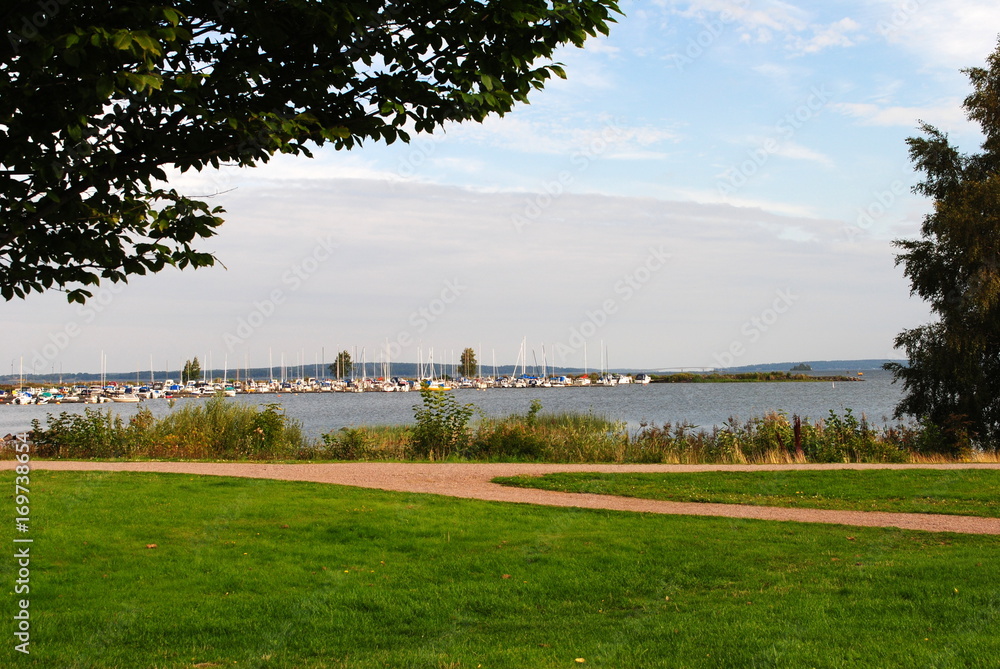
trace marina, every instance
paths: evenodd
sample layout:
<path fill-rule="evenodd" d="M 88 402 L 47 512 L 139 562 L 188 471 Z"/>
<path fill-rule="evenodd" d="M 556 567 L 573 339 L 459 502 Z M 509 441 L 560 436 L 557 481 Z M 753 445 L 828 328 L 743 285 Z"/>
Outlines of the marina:
<path fill-rule="evenodd" d="M 467 379 L 435 378 L 408 379 L 400 377 L 385 378 L 329 379 L 297 378 L 293 380 L 243 381 L 234 380 L 224 382 L 192 381 L 182 384 L 169 380 L 141 385 L 117 382 L 90 385 L 20 386 L 11 391 L 0 391 L 0 404 L 28 405 L 65 404 L 135 403 L 145 400 L 191 398 L 197 397 L 280 394 L 322 393 L 406 392 L 423 388 L 434 391 L 446 391 L 456 389 L 486 390 L 493 388 L 516 388 L 609 387 L 649 382 L 649 376 L 642 373 L 639 381 L 627 374 L 607 374 L 593 378 L 589 375 L 569 376 L 508 376 Z"/>
<path fill-rule="evenodd" d="M 452 362 L 435 364 L 433 348 L 428 350 L 426 361 L 418 348 L 418 362 L 398 365 L 404 370 L 393 377 L 388 342 L 378 362 L 371 362 L 371 376 L 365 348 L 361 347 L 359 363 L 358 349 L 338 353 L 336 361 L 328 365 L 317 358 L 313 365 L 306 364 L 304 351 L 298 356 L 295 366 L 286 366 L 283 352 L 276 372 L 272 352 L 268 351 L 268 367 L 251 369 L 248 364 L 230 371 L 227 358 L 222 371 L 211 368 L 211 354 L 206 356 L 208 369 L 202 369 L 197 357 L 188 361 L 179 373 L 183 380 L 178 382 L 170 378 L 158 382 L 151 354 L 148 382 L 140 381 L 141 372 L 136 371 L 134 383 L 117 375 L 115 380 L 107 380 L 107 356 L 103 350 L 100 355 L 100 381 L 85 383 L 34 383 L 27 385 L 22 357 L 16 387 L 11 390 L 0 389 L 0 404 L 31 405 L 68 404 L 133 403 L 145 400 L 199 397 L 301 393 L 407 392 L 422 389 L 446 391 L 455 389 L 601 387 L 651 383 L 651 376 L 643 372 L 635 374 L 612 372 L 607 366 L 607 350 L 601 341 L 601 367 L 592 374 L 586 367 L 572 374 L 549 365 L 544 344 L 540 366 L 535 351 L 530 351 L 535 364 L 528 365 L 528 344 L 523 338 L 513 366 L 497 367 L 494 351 L 492 373 L 486 376 L 472 349 L 464 351 L 461 366 L 452 358 Z M 169 371 L 160 373 L 161 378 L 172 375 Z M 311 366 L 314 375 L 306 375 Z"/>

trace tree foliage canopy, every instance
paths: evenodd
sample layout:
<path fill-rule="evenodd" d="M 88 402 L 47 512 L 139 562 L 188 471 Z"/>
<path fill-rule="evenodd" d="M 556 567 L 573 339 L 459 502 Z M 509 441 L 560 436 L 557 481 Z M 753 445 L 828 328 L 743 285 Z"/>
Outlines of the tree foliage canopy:
<path fill-rule="evenodd" d="M 491 114 L 505 114 L 562 69 L 548 60 L 560 44 L 582 45 L 586 37 L 606 33 L 618 10 L 614 0 L 283 0 L 274 3 L 243 0 L 174 0 L 165 4 L 139 0 L 98 0 L 68 4 L 67 0 L 6 0 L 0 13 L 5 35 L 0 46 L 0 289 L 5 299 L 51 288 L 67 290 L 70 301 L 83 301 L 100 279 L 119 281 L 168 266 L 212 266 L 215 257 L 194 248 L 221 224 L 221 209 L 178 192 L 167 184 L 167 169 L 196 170 L 228 164 L 252 167 L 277 152 L 309 155 L 309 144 L 347 150 L 367 140 L 406 141 L 412 132 L 430 132 L 450 121 L 481 121 Z"/>
<path fill-rule="evenodd" d="M 924 136 L 907 139 L 911 159 L 924 178 L 913 190 L 934 199 L 933 211 L 924 218 L 920 240 L 899 240 L 894 243 L 903 251 L 896 257 L 911 285 L 911 293 L 929 302 L 936 321 L 898 334 L 895 345 L 906 350 L 909 363 L 886 365 L 903 384 L 905 395 L 896 409 L 897 417 L 907 414 L 929 420 L 951 444 L 972 443 L 991 450 L 1000 450 L 1000 45 L 988 59 L 987 67 L 965 69 L 974 89 L 963 103 L 969 119 L 978 122 L 985 137 L 980 153 L 965 155 L 952 146 L 947 136 L 931 125 L 921 124 Z"/>
<path fill-rule="evenodd" d="M 479 376 L 479 366 L 476 359 L 475 351 L 471 348 L 465 348 L 461 354 L 460 359 L 459 373 L 461 377 L 471 378 Z"/>
<path fill-rule="evenodd" d="M 197 357 L 192 360 L 187 360 L 184 365 L 181 376 L 182 380 L 182 383 L 186 384 L 190 380 L 196 380 L 200 379 L 202 373 L 200 363 Z"/>
<path fill-rule="evenodd" d="M 327 366 L 331 375 L 337 378 L 341 378 L 353 376 L 353 362 L 350 354 L 346 349 L 337 354 L 336 361 Z"/>

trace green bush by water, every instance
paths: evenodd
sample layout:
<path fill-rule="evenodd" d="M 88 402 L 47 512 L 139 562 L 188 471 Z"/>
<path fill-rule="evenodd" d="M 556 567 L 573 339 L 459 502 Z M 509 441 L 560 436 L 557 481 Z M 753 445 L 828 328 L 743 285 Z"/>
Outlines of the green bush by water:
<path fill-rule="evenodd" d="M 468 425 L 477 408 L 472 404 L 459 405 L 453 394 L 442 391 L 434 391 L 425 388 L 420 392 L 422 405 L 414 406 L 416 425 L 412 433 L 411 451 L 415 457 L 422 459 L 439 459 L 463 453 L 469 444 L 469 434 Z"/>

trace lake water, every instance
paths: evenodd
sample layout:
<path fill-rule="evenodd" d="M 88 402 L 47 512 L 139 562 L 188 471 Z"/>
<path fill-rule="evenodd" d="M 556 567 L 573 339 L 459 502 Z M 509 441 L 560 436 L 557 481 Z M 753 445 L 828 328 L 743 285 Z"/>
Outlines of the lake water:
<path fill-rule="evenodd" d="M 456 390 L 451 392 L 460 403 L 473 403 L 490 416 L 526 413 L 533 399 L 541 400 L 543 412 L 588 412 L 627 422 L 630 428 L 637 428 L 640 422 L 661 424 L 683 421 L 707 428 L 724 423 L 731 415 L 743 420 L 776 410 L 814 419 L 824 418 L 831 409 L 840 413 L 849 408 L 858 416 L 865 415 L 877 425 L 890 417 L 901 396 L 901 386 L 891 384 L 891 374 L 882 370 L 865 370 L 864 381 L 847 382 L 658 384 L 611 387 Z M 301 421 L 307 434 L 313 437 L 346 426 L 413 423 L 413 405 L 421 403 L 419 393 L 325 393 L 321 394 L 241 395 L 228 401 L 261 404 L 273 402 L 282 404 L 287 415 Z M 0 405 L 0 435 L 27 430 L 36 418 L 44 424 L 47 413 L 83 413 L 85 404 L 31 406 Z M 163 415 L 170 411 L 166 400 L 151 400 L 140 404 L 104 404 L 100 406 L 127 416 L 134 415 L 140 406 L 150 408 L 155 416 Z M 204 401 L 199 399 L 184 399 L 178 403 Z M 855 374 L 847 371 L 822 374 Z"/>

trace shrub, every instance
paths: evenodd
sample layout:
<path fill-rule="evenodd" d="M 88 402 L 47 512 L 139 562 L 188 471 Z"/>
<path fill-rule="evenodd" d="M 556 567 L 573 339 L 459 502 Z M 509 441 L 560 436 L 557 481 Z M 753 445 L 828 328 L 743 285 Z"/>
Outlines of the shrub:
<path fill-rule="evenodd" d="M 459 405 L 451 393 L 444 391 L 434 391 L 424 388 L 420 392 L 423 406 L 414 405 L 416 425 L 414 429 L 411 447 L 413 454 L 419 458 L 441 459 L 465 450 L 469 441 L 468 425 L 477 408 L 472 404 Z"/>
<path fill-rule="evenodd" d="M 36 453 L 39 457 L 57 458 L 111 458 L 124 456 L 125 450 L 125 432 L 124 423 L 121 417 L 108 412 L 86 408 L 83 414 L 70 414 L 63 412 L 56 416 L 48 414 L 46 420 L 46 428 L 42 429 L 38 420 L 33 419 L 31 438 L 35 445 Z"/>

